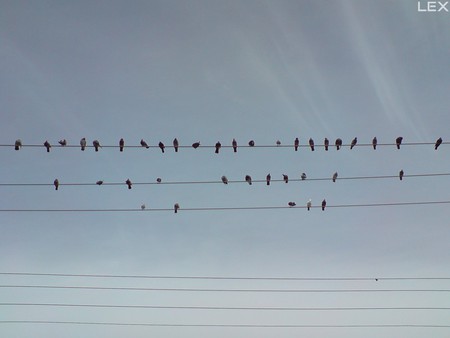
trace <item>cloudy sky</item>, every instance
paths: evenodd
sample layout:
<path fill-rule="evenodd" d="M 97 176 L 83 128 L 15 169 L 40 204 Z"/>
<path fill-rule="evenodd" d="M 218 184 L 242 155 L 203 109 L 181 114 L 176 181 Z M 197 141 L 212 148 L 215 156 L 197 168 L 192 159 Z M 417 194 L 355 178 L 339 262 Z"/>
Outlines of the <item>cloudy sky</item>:
<path fill-rule="evenodd" d="M 2 321 L 50 321 L 167 324 L 282 325 L 449 325 L 449 310 L 242 310 L 67 307 L 11 305 L 5 303 L 172 306 L 322 308 L 449 307 L 449 292 L 212 292 L 12 288 L 21 285 L 220 289 L 322 290 L 450 289 L 448 280 L 391 280 L 382 278 L 450 277 L 450 237 L 448 204 L 397 206 L 332 208 L 338 205 L 442 201 L 450 201 L 448 176 L 407 177 L 411 175 L 449 173 L 450 77 L 450 15 L 447 11 L 419 13 L 416 0 L 254 1 L 0 1 L 1 202 L 0 221 L 0 316 Z M 14 323 L 1 322 L 0 331 L 4 337 L 150 337 L 290 337 L 294 336 L 325 337 L 448 337 L 449 328 L 294 328 L 164 327 Z M 8 275 L 17 272 L 132 276 L 326 278 L 322 281 L 246 279 L 240 280 L 71 277 Z M 325 138 L 342 138 L 346 146 L 341 151 L 290 147 L 297 136 L 304 147 L 311 137 L 320 146 Z M 303 171 L 309 177 L 304 181 L 243 184 L 245 174 L 262 181 L 269 172 L 278 181 L 284 173 L 297 180 Z M 240 146 L 252 139 L 259 145 L 273 145 L 280 139 L 282 147 L 240 147 L 236 153 L 224 146 L 217 155 L 212 146 L 218 141 L 229 147 L 234 137 Z M 174 182 L 220 181 L 222 174 L 235 184 L 135 184 L 130 191 L 124 183 L 128 178 L 137 183 Z M 98 150 L 56 146 L 60 138 L 77 147 L 83 136 L 90 146 L 95 138 L 106 146 Z M 16 212 L 11 210 L 133 209 L 137 211 L 57 212 Z M 224 207 L 285 207 L 290 200 L 302 208 L 209 210 Z M 343 180 L 347 177 L 396 176 L 403 168 L 406 178 Z M 153 148 L 115 148 L 122 137 L 128 146 L 138 146 L 143 137 Z M 183 147 L 200 140 L 201 148 L 182 147 L 177 154 L 170 146 L 175 136 Z M 330 208 L 303 209 L 309 198 L 316 208 L 325 197 Z M 403 145 L 399 151 L 393 144 L 399 135 L 405 143 L 430 143 L 421 145 Z M 366 146 L 375 135 L 382 144 L 376 151 Z M 98 180 L 121 185 L 64 185 L 70 183 L 94 183 Z M 51 151 L 26 145 L 42 145 L 46 139 L 53 145 Z M 445 142 L 436 152 L 432 144 L 440 136 Z M 25 146 L 18 152 L 11 145 L 19 138 Z M 347 145 L 358 136 L 358 145 L 351 151 Z M 164 155 L 156 147 L 161 140 L 167 147 Z M 170 209 L 179 202 L 181 210 L 175 215 Z M 52 184 L 55 178 L 62 184 L 56 192 Z M 334 172 L 340 173 L 336 184 L 330 180 Z M 368 278 L 364 280 L 334 280 L 338 278 Z"/>

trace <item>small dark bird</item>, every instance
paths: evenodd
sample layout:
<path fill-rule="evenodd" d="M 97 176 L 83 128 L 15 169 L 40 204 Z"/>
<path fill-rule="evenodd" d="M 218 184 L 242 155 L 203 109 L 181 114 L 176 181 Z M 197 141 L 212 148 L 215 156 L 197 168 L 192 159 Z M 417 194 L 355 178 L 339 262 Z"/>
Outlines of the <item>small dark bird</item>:
<path fill-rule="evenodd" d="M 372 145 L 374 150 L 376 150 L 377 144 L 377 139 L 375 136 L 372 141 Z"/>
<path fill-rule="evenodd" d="M 215 153 L 218 154 L 219 152 L 220 147 L 221 149 L 221 143 L 218 141 L 215 145 Z"/>
<path fill-rule="evenodd" d="M 339 173 L 335 172 L 332 177 L 332 181 L 335 182 L 336 182 L 337 176 L 338 178 L 338 174 Z"/>
<path fill-rule="evenodd" d="M 179 143 L 176 137 L 173 141 L 173 146 L 175 150 L 175 152 L 178 152 Z"/>
<path fill-rule="evenodd" d="M 438 138 L 435 144 L 435 150 L 437 150 L 437 148 L 441 145 L 443 141 L 441 137 L 439 138 Z"/>
<path fill-rule="evenodd" d="M 228 180 L 226 176 L 222 176 L 221 179 L 224 184 L 228 184 Z"/>
<path fill-rule="evenodd" d="M 335 145 L 337 149 L 338 151 L 342 145 L 342 139 L 338 138 L 337 138 L 335 142 Z"/>
<path fill-rule="evenodd" d="M 270 185 L 271 177 L 270 172 L 266 177 L 266 185 L 270 186 L 268 185 Z"/>
<path fill-rule="evenodd" d="M 404 175 L 404 171 L 402 170 L 400 170 L 399 175 L 399 179 L 402 180 Z"/>
<path fill-rule="evenodd" d="M 301 180 L 305 180 L 307 177 L 306 173 L 302 173 L 301 176 Z"/>
<path fill-rule="evenodd" d="M 175 203 L 174 206 L 174 213 L 177 213 L 180 208 L 180 205 L 177 203 Z"/>
<path fill-rule="evenodd" d="M 357 143 L 357 137 L 355 137 L 352 141 L 350 147 L 350 149 L 354 149 L 353 148 Z"/>
<path fill-rule="evenodd" d="M 55 179 L 53 183 L 54 183 L 55 189 L 56 190 L 58 190 L 59 184 L 59 180 L 57 179 Z"/>
<path fill-rule="evenodd" d="M 123 152 L 124 146 L 124 140 L 122 137 L 119 141 L 119 148 L 120 152 Z"/>
<path fill-rule="evenodd" d="M 103 183 L 103 181 L 101 180 L 99 180 L 95 183 L 98 185 L 102 185 Z"/>
<path fill-rule="evenodd" d="M 309 144 L 312 152 L 313 150 L 314 152 L 314 142 L 312 138 L 309 139 Z"/>
<path fill-rule="evenodd" d="M 325 151 L 328 151 L 329 141 L 326 137 L 324 140 L 324 143 Z"/>
<path fill-rule="evenodd" d="M 233 150 L 236 154 L 237 150 L 237 142 L 233 137 L 232 144 Z"/>
<path fill-rule="evenodd" d="M 128 189 L 132 189 L 132 183 L 130 179 L 128 179 L 124 182 L 127 184 L 128 188 Z"/>
<path fill-rule="evenodd" d="M 245 181 L 250 185 L 252 185 L 252 180 L 250 175 L 246 175 L 245 177 Z"/>
<path fill-rule="evenodd" d="M 19 139 L 18 138 L 15 142 L 15 149 L 16 151 L 20 150 L 20 149 L 22 146 L 22 141 Z"/>
<path fill-rule="evenodd" d="M 192 146 L 195 150 L 196 149 L 200 146 L 200 142 L 196 142 L 192 144 Z"/>
<path fill-rule="evenodd" d="M 255 146 L 255 142 L 252 140 L 250 140 L 248 144 L 249 144 L 250 148 L 251 147 Z"/>
<path fill-rule="evenodd" d="M 58 143 L 62 146 L 66 146 L 67 144 L 67 143 L 66 139 L 61 139 L 63 140 L 59 140 Z"/>
<path fill-rule="evenodd" d="M 158 145 L 162 152 L 163 153 L 164 153 L 165 145 L 164 146 L 163 142 L 159 142 L 159 144 Z"/>
<path fill-rule="evenodd" d="M 310 198 L 307 203 L 307 209 L 309 212 L 312 205 L 312 202 Z"/>
<path fill-rule="evenodd" d="M 45 148 L 46 146 L 47 152 L 50 152 L 51 144 L 47 141 L 45 141 L 44 144 Z"/>
<path fill-rule="evenodd" d="M 142 204 L 141 206 L 141 210 L 145 210 L 146 207 L 145 204 Z"/>
<path fill-rule="evenodd" d="M 281 145 L 281 141 L 279 140 L 277 140 L 276 143 L 277 146 L 280 146 Z"/>
<path fill-rule="evenodd" d="M 326 206 L 326 202 L 325 198 L 322 202 L 321 207 L 322 205 L 322 211 L 324 211 Z"/>
<path fill-rule="evenodd" d="M 86 147 L 86 145 L 87 143 L 85 138 L 82 138 L 80 141 L 81 150 L 84 151 Z"/>
<path fill-rule="evenodd" d="M 98 148 L 101 147 L 101 146 L 98 140 L 94 140 L 93 142 L 93 146 L 94 146 L 96 152 L 98 152 Z"/>
<path fill-rule="evenodd" d="M 288 202 L 289 207 L 293 207 L 297 205 L 296 204 L 295 202 Z"/>
<path fill-rule="evenodd" d="M 298 151 L 299 143 L 299 141 L 298 136 L 294 141 L 294 147 L 295 151 Z"/>
<path fill-rule="evenodd" d="M 159 176 L 156 180 L 157 183 L 161 183 L 162 181 L 162 180 Z"/>
<path fill-rule="evenodd" d="M 141 139 L 140 143 L 142 147 L 145 147 L 146 149 L 150 148 L 146 141 L 142 139 Z"/>
<path fill-rule="evenodd" d="M 284 174 L 282 175 L 283 177 L 283 179 L 285 183 L 288 183 L 288 175 Z"/>
<path fill-rule="evenodd" d="M 396 139 L 396 143 L 397 149 L 400 149 L 400 146 L 402 142 L 403 138 L 404 137 L 397 137 Z"/>

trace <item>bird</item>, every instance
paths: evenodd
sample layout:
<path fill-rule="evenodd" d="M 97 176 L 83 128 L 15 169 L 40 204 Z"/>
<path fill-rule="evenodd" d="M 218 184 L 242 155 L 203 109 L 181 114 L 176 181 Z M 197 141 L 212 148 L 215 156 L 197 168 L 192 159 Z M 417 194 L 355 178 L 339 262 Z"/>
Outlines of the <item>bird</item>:
<path fill-rule="evenodd" d="M 44 143 L 45 148 L 46 146 L 47 152 L 50 152 L 51 144 L 46 140 Z"/>
<path fill-rule="evenodd" d="M 285 183 L 288 183 L 288 175 L 284 174 L 282 175 L 283 177 L 283 179 Z"/>
<path fill-rule="evenodd" d="M 93 142 L 93 146 L 94 146 L 96 152 L 98 152 L 98 148 L 101 147 L 101 146 L 98 140 L 94 140 Z"/>
<path fill-rule="evenodd" d="M 200 146 L 200 142 L 196 142 L 192 144 L 192 146 L 195 150 L 196 149 Z"/>
<path fill-rule="evenodd" d="M 296 206 L 296 203 L 291 201 L 292 202 L 288 202 L 289 207 L 293 207 Z"/>
<path fill-rule="evenodd" d="M 441 145 L 443 140 L 442 139 L 440 136 L 436 141 L 435 146 L 435 150 L 437 150 L 437 148 Z"/>
<path fill-rule="evenodd" d="M 164 152 L 165 146 L 163 142 L 159 142 L 159 144 L 158 145 L 162 152 L 163 154 Z"/>
<path fill-rule="evenodd" d="M 175 150 L 175 152 L 178 152 L 179 143 L 176 137 L 173 141 L 173 146 Z"/>
<path fill-rule="evenodd" d="M 22 146 L 22 141 L 19 139 L 18 138 L 15 142 L 15 149 L 16 151 L 20 150 L 20 149 Z"/>
<path fill-rule="evenodd" d="M 271 177 L 270 172 L 266 177 L 266 185 L 270 185 Z"/>
<path fill-rule="evenodd" d="M 86 147 L 86 145 L 87 143 L 85 138 L 82 138 L 80 141 L 81 150 L 84 151 Z"/>
<path fill-rule="evenodd" d="M 352 149 L 357 143 L 357 137 L 355 137 L 351 142 L 350 149 Z"/>
<path fill-rule="evenodd" d="M 301 176 L 301 180 L 305 180 L 307 177 L 306 173 L 302 173 Z"/>
<path fill-rule="evenodd" d="M 295 151 L 298 151 L 299 143 L 299 139 L 297 138 L 299 137 L 295 138 L 294 143 L 294 147 Z"/>
<path fill-rule="evenodd" d="M 224 184 L 228 184 L 228 180 L 226 176 L 222 176 L 221 179 Z"/>
<path fill-rule="evenodd" d="M 221 143 L 218 141 L 215 145 L 215 153 L 218 154 L 219 152 L 220 147 L 221 149 Z"/>
<path fill-rule="evenodd" d="M 325 198 L 322 202 L 321 207 L 322 205 L 322 211 L 324 211 L 326 206 L 326 202 Z"/>
<path fill-rule="evenodd" d="M 402 170 L 400 170 L 399 175 L 399 179 L 402 180 L 404 175 L 404 171 Z"/>
<path fill-rule="evenodd" d="M 124 146 L 124 140 L 122 137 L 119 141 L 119 148 L 120 152 L 123 152 Z"/>
<path fill-rule="evenodd" d="M 248 144 L 249 144 L 250 148 L 251 147 L 255 146 L 255 142 L 252 140 L 250 140 Z"/>
<path fill-rule="evenodd" d="M 281 145 L 281 141 L 279 140 L 277 140 L 276 143 L 277 146 L 280 146 Z"/>
<path fill-rule="evenodd" d="M 309 199 L 306 205 L 307 205 L 307 209 L 309 212 L 312 205 L 312 203 L 311 199 Z"/>
<path fill-rule="evenodd" d="M 335 172 L 332 177 L 332 181 L 335 182 L 336 182 L 337 176 L 338 178 L 338 174 L 339 173 Z"/>
<path fill-rule="evenodd" d="M 338 151 L 342 145 L 342 139 L 338 138 L 337 138 L 335 142 L 335 144 Z"/>
<path fill-rule="evenodd" d="M 252 180 L 250 175 L 246 175 L 245 177 L 245 181 L 250 185 L 252 185 Z"/>
<path fill-rule="evenodd" d="M 309 144 L 311 148 L 311 151 L 314 151 L 314 142 L 312 138 L 309 139 Z"/>
<path fill-rule="evenodd" d="M 179 208 L 180 210 L 180 205 L 177 203 L 175 203 L 174 206 L 174 213 L 177 213 L 178 211 Z"/>
<path fill-rule="evenodd" d="M 233 150 L 236 154 L 237 150 L 237 142 L 233 137 L 232 144 Z"/>
<path fill-rule="evenodd" d="M 102 185 L 103 184 L 103 180 L 99 180 L 95 183 L 98 185 Z"/>
<path fill-rule="evenodd" d="M 329 141 L 326 137 L 324 140 L 324 143 L 325 151 L 328 151 Z"/>
<path fill-rule="evenodd" d="M 161 183 L 162 181 L 162 180 L 159 176 L 156 180 L 157 183 Z"/>
<path fill-rule="evenodd" d="M 63 140 L 59 140 L 58 143 L 62 146 L 66 146 L 67 144 L 67 143 L 66 139 L 61 139 Z"/>
<path fill-rule="evenodd" d="M 128 179 L 124 182 L 127 184 L 128 188 L 128 189 L 132 189 L 132 183 L 130 179 Z"/>
<path fill-rule="evenodd" d="M 377 144 L 377 137 L 374 137 L 372 141 L 372 145 L 374 150 L 376 150 Z"/>
<path fill-rule="evenodd" d="M 403 138 L 404 137 L 397 137 L 396 139 L 396 143 L 397 149 L 400 149 L 400 146 L 402 142 Z"/>
<path fill-rule="evenodd" d="M 59 184 L 59 180 L 57 179 L 55 179 L 53 183 L 55 187 L 55 190 L 58 190 Z"/>
<path fill-rule="evenodd" d="M 141 210 L 145 210 L 146 207 L 145 204 L 142 204 L 141 206 Z"/>
<path fill-rule="evenodd" d="M 150 148 L 150 147 L 145 140 L 141 139 L 140 143 L 142 147 L 145 147 L 146 149 Z"/>

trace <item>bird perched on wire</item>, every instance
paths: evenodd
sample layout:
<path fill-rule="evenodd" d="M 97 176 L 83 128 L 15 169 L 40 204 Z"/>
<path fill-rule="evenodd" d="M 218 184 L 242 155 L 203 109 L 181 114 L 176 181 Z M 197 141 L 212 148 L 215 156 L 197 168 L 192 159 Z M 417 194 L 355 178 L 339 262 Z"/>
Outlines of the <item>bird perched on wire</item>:
<path fill-rule="evenodd" d="M 307 209 L 309 212 L 312 205 L 312 202 L 310 198 L 309 201 L 308 199 L 306 206 L 307 204 Z"/>
<path fill-rule="evenodd" d="M 145 204 L 142 204 L 141 206 L 141 210 L 145 210 L 146 207 Z"/>
<path fill-rule="evenodd" d="M 80 141 L 81 150 L 84 151 L 86 147 L 87 143 L 85 138 L 82 138 Z"/>
<path fill-rule="evenodd" d="M 99 180 L 95 183 L 98 185 L 102 185 L 103 184 L 103 180 Z"/>
<path fill-rule="evenodd" d="M 162 180 L 159 176 L 156 180 L 157 183 L 161 183 L 162 181 Z"/>
<path fill-rule="evenodd" d="M 158 145 L 162 152 L 163 154 L 164 152 L 165 146 L 163 142 L 159 142 L 159 144 Z"/>
<path fill-rule="evenodd" d="M 98 140 L 94 140 L 93 143 L 94 148 L 96 152 L 98 152 L 98 148 L 101 147 L 101 146 Z"/>
<path fill-rule="evenodd" d="M 271 177 L 270 172 L 266 177 L 266 185 L 269 186 L 270 185 Z"/>
<path fill-rule="evenodd" d="M 200 146 L 200 142 L 196 142 L 192 144 L 192 146 L 195 150 L 196 149 Z"/>
<path fill-rule="evenodd" d="M 130 179 L 128 179 L 124 182 L 127 184 L 128 188 L 128 189 L 132 189 L 132 183 Z"/>
<path fill-rule="evenodd" d="M 249 144 L 250 148 L 251 147 L 255 146 L 255 144 L 254 140 L 250 140 L 248 144 Z"/>
<path fill-rule="evenodd" d="M 295 138 L 294 143 L 294 147 L 295 151 L 298 151 L 299 143 L 299 139 L 297 138 L 299 137 Z"/>
<path fill-rule="evenodd" d="M 277 140 L 276 143 L 277 146 L 280 146 L 281 145 L 281 141 L 279 140 Z"/>
<path fill-rule="evenodd" d="M 222 176 L 221 179 L 224 184 L 228 184 L 228 180 L 226 176 Z"/>
<path fill-rule="evenodd" d="M 16 151 L 20 150 L 20 149 L 22 146 L 22 141 L 19 139 L 18 138 L 15 142 L 15 149 Z"/>
<path fill-rule="evenodd" d="M 245 181 L 250 185 L 252 185 L 252 179 L 250 175 L 246 175 L 245 177 Z"/>
<path fill-rule="evenodd" d="M 282 174 L 284 182 L 287 183 L 288 183 L 288 175 L 284 174 Z"/>
<path fill-rule="evenodd" d="M 353 148 L 357 143 L 357 137 L 355 137 L 351 142 L 350 149 L 354 149 Z"/>
<path fill-rule="evenodd" d="M 289 207 L 293 207 L 296 206 L 296 203 L 291 201 L 292 202 L 288 202 Z"/>
<path fill-rule="evenodd" d="M 374 137 L 372 141 L 372 145 L 374 150 L 376 150 L 377 144 L 377 137 Z"/>
<path fill-rule="evenodd" d="M 221 144 L 218 140 L 218 142 L 216 142 L 215 147 L 215 153 L 218 154 L 219 152 L 220 147 L 221 149 Z"/>
<path fill-rule="evenodd" d="M 314 152 L 314 142 L 312 138 L 309 139 L 309 144 L 312 152 L 313 150 Z"/>
<path fill-rule="evenodd" d="M 328 151 L 329 144 L 329 140 L 326 138 L 325 137 L 324 142 L 325 151 Z"/>
<path fill-rule="evenodd" d="M 322 202 L 321 207 L 322 205 L 322 211 L 324 211 L 326 206 L 326 202 L 325 198 Z"/>
<path fill-rule="evenodd" d="M 441 145 L 443 141 L 441 137 L 439 137 L 436 141 L 435 146 L 435 150 L 437 150 L 437 148 Z"/>
<path fill-rule="evenodd" d="M 404 171 L 402 170 L 400 170 L 399 175 L 399 179 L 402 180 L 404 175 Z"/>
<path fill-rule="evenodd" d="M 400 149 L 400 146 L 402 142 L 403 138 L 404 137 L 397 137 L 396 139 L 396 143 L 397 149 Z"/>
<path fill-rule="evenodd" d="M 306 173 L 302 173 L 301 176 L 301 180 L 305 180 L 307 177 Z"/>
<path fill-rule="evenodd" d="M 120 152 L 123 152 L 124 147 L 125 143 L 123 138 L 122 137 L 119 141 L 119 148 Z"/>
<path fill-rule="evenodd" d="M 233 137 L 232 144 L 233 150 L 236 154 L 237 150 L 237 142 Z"/>
<path fill-rule="evenodd" d="M 57 179 L 55 179 L 53 183 L 56 191 L 57 189 L 58 191 L 59 185 L 59 180 Z"/>
<path fill-rule="evenodd" d="M 50 152 L 51 144 L 46 140 L 44 143 L 44 145 L 46 148 L 47 152 Z"/>
<path fill-rule="evenodd" d="M 337 149 L 338 151 L 342 145 L 342 139 L 338 138 L 337 138 L 335 142 L 335 145 Z"/>
<path fill-rule="evenodd" d="M 150 147 L 144 139 L 141 139 L 140 144 L 141 146 L 146 148 L 146 149 L 150 148 Z"/>
<path fill-rule="evenodd" d="M 174 213 L 177 213 L 180 208 L 180 205 L 177 203 L 175 203 L 174 206 Z"/>
<path fill-rule="evenodd" d="M 336 182 L 337 176 L 338 178 L 338 174 L 339 173 L 335 172 L 332 177 L 332 181 L 335 182 Z"/>
<path fill-rule="evenodd" d="M 178 138 L 174 138 L 173 142 L 173 146 L 175 150 L 175 152 L 178 152 L 179 143 L 177 139 Z"/>
<path fill-rule="evenodd" d="M 66 139 L 61 139 L 63 140 L 59 140 L 58 143 L 62 146 L 66 146 L 67 144 L 67 143 Z"/>

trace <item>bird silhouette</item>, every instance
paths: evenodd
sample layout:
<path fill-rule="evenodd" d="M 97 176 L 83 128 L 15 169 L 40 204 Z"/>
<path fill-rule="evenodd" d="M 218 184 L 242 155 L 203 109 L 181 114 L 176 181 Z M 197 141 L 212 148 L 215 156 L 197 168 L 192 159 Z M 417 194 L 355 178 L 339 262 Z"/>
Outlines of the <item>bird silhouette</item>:
<path fill-rule="evenodd" d="M 237 142 L 233 137 L 232 144 L 233 150 L 236 154 L 237 150 Z"/>
<path fill-rule="evenodd" d="M 127 184 L 128 188 L 128 189 L 132 189 L 132 183 L 130 179 L 128 179 L 124 182 Z"/>
<path fill-rule="evenodd" d="M 342 139 L 338 138 L 337 138 L 335 142 L 335 145 L 337 149 L 338 151 L 342 145 Z"/>
<path fill-rule="evenodd" d="M 218 154 L 219 152 L 220 147 L 221 149 L 221 143 L 218 141 L 215 145 L 215 153 Z"/>
<path fill-rule="evenodd" d="M 245 181 L 250 185 L 252 185 L 252 179 L 250 175 L 246 175 L 245 177 Z"/>
<path fill-rule="evenodd" d="M 400 170 L 399 175 L 399 179 L 402 180 L 404 175 L 404 171 L 402 170 Z"/>
<path fill-rule="evenodd" d="M 441 137 L 439 137 L 436 141 L 435 146 L 435 150 L 437 150 L 437 148 L 441 145 L 443 141 Z"/>
<path fill-rule="evenodd" d="M 164 152 L 165 146 L 163 142 L 159 142 L 159 144 L 158 145 L 162 152 L 163 154 Z"/>
<path fill-rule="evenodd" d="M 336 182 L 337 176 L 338 178 L 338 174 L 339 173 L 335 172 L 332 177 L 332 181 L 335 182 Z"/>
<path fill-rule="evenodd" d="M 177 213 L 180 208 L 180 205 L 177 203 L 175 203 L 174 206 L 174 213 Z"/>
<path fill-rule="evenodd" d="M 266 185 L 270 186 L 268 185 L 270 185 L 271 177 L 270 172 L 266 177 Z"/>
<path fill-rule="evenodd" d="M 302 173 L 301 176 L 301 180 L 305 180 L 307 177 L 306 173 Z"/>
<path fill-rule="evenodd" d="M 63 140 L 59 140 L 58 143 L 62 146 L 66 146 L 67 144 L 67 143 L 66 139 L 61 139 Z"/>
<path fill-rule="evenodd" d="M 80 141 L 81 150 L 84 151 L 86 147 L 86 145 L 87 143 L 85 138 L 82 138 Z"/>
<path fill-rule="evenodd" d="M 297 138 L 299 137 L 295 138 L 294 143 L 294 147 L 295 151 L 298 151 L 299 143 L 299 139 Z"/>
<path fill-rule="evenodd" d="M 322 202 L 321 207 L 322 205 L 322 211 L 324 211 L 326 206 L 326 202 L 325 198 Z"/>
<path fill-rule="evenodd" d="M 357 143 L 357 137 L 355 137 L 351 142 L 350 149 L 354 149 L 353 148 Z"/>
<path fill-rule="evenodd" d="M 372 141 L 372 145 L 374 150 L 376 150 L 377 144 L 377 139 L 375 136 Z"/>
<path fill-rule="evenodd" d="M 288 175 L 284 174 L 282 175 L 283 177 L 283 179 L 285 183 L 288 183 Z"/>
<path fill-rule="evenodd" d="M 22 146 L 22 141 L 19 139 L 18 138 L 15 142 L 15 149 L 16 151 L 20 150 L 20 149 Z"/>
<path fill-rule="evenodd" d="M 192 144 L 192 146 L 195 150 L 196 149 L 200 146 L 200 142 L 196 142 Z"/>
<path fill-rule="evenodd" d="M 221 179 L 224 184 L 228 184 L 228 180 L 226 176 L 222 176 Z"/>
<path fill-rule="evenodd" d="M 325 151 L 328 151 L 329 144 L 329 140 L 326 138 L 325 137 L 324 142 Z"/>
<path fill-rule="evenodd" d="M 46 148 L 47 152 L 50 152 L 51 144 L 46 140 L 44 143 L 44 145 Z"/>
<path fill-rule="evenodd" d="M 310 198 L 307 203 L 307 209 L 309 212 L 312 205 L 312 202 Z"/>
<path fill-rule="evenodd" d="M 145 140 L 141 139 L 140 144 L 141 146 L 146 148 L 146 149 L 150 148 L 150 147 Z"/>
<path fill-rule="evenodd" d="M 296 206 L 296 203 L 291 201 L 292 202 L 288 202 L 289 207 L 293 207 Z"/>
<path fill-rule="evenodd" d="M 255 142 L 252 140 L 250 140 L 248 144 L 249 144 L 250 148 L 251 147 L 255 146 Z"/>
<path fill-rule="evenodd" d="M 145 204 L 142 204 L 141 206 L 141 210 L 145 210 L 146 207 Z"/>
<path fill-rule="evenodd" d="M 161 183 L 162 181 L 162 180 L 159 176 L 156 180 L 157 183 Z"/>
<path fill-rule="evenodd" d="M 99 180 L 95 183 L 98 185 L 102 185 L 103 184 L 103 180 Z"/>
<path fill-rule="evenodd" d="M 314 142 L 312 138 L 309 139 L 309 144 L 312 152 L 313 150 L 314 152 Z"/>
<path fill-rule="evenodd" d="M 396 143 L 397 149 L 400 149 L 400 146 L 402 142 L 403 138 L 404 137 L 397 137 L 396 139 Z"/>
<path fill-rule="evenodd" d="M 119 148 L 120 152 L 123 152 L 124 146 L 125 142 L 124 144 L 124 140 L 122 137 L 119 141 Z"/>
<path fill-rule="evenodd" d="M 281 145 L 281 141 L 279 140 L 277 140 L 276 143 L 277 146 L 280 146 Z"/>
<path fill-rule="evenodd" d="M 59 186 L 59 180 L 57 179 L 55 179 L 53 183 L 55 187 L 55 190 L 58 190 Z"/>
<path fill-rule="evenodd" d="M 101 146 L 98 140 L 94 140 L 93 142 L 93 146 L 94 146 L 96 152 L 98 152 L 98 148 L 101 147 Z"/>
<path fill-rule="evenodd" d="M 179 143 L 176 137 L 173 141 L 173 146 L 175 150 L 175 152 L 178 152 Z"/>

